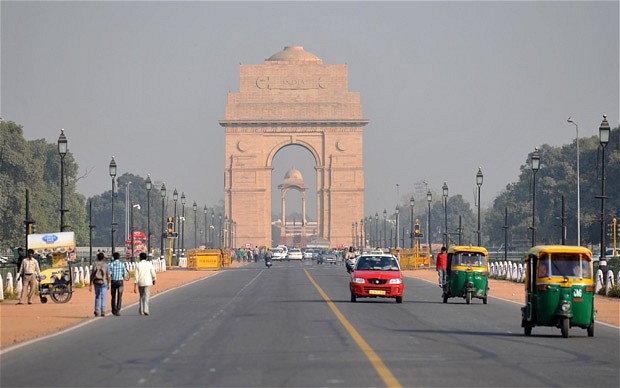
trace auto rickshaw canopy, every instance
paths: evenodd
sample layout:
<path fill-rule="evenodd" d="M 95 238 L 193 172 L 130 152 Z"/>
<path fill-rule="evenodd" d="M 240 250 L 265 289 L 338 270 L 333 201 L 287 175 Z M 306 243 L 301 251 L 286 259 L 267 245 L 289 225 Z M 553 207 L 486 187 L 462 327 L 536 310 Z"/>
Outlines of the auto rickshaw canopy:
<path fill-rule="evenodd" d="M 452 254 L 452 260 L 451 265 L 454 266 L 483 267 L 488 268 L 488 252 L 486 248 L 478 246 L 460 246 L 450 246 L 448 250 L 448 254 Z"/>
<path fill-rule="evenodd" d="M 553 282 L 562 281 L 561 279 L 577 278 L 582 279 L 592 279 L 592 254 L 590 250 L 584 247 L 578 246 L 553 245 L 533 246 L 528 252 L 527 256 L 523 260 L 528 264 L 530 257 L 536 257 L 536 263 L 531 264 L 536 266 L 534 274 L 539 281 L 548 281 Z M 526 271 L 529 278 L 530 271 Z"/>

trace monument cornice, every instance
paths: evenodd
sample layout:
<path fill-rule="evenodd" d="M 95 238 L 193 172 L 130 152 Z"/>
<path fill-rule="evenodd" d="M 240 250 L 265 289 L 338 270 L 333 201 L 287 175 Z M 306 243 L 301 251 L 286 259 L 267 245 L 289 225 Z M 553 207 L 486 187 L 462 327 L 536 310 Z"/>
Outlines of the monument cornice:
<path fill-rule="evenodd" d="M 313 119 L 283 119 L 279 120 L 269 119 L 244 119 L 240 120 L 219 120 L 218 122 L 221 127 L 259 127 L 263 126 L 267 127 L 272 126 L 280 127 L 287 126 L 309 127 L 316 126 L 365 126 L 369 123 L 369 119 L 354 119 L 350 120 L 344 119 L 329 119 L 319 120 Z"/>

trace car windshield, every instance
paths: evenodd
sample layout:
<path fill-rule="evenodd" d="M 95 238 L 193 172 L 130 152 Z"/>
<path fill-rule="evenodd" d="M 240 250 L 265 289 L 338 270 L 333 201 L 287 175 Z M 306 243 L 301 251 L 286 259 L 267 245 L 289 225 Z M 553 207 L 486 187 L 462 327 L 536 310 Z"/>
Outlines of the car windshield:
<path fill-rule="evenodd" d="M 398 271 L 399 269 L 398 263 L 394 257 L 378 256 L 363 256 L 359 258 L 356 266 L 356 270 L 379 270 L 394 271 Z"/>
<path fill-rule="evenodd" d="M 454 265 L 469 266 L 482 266 L 482 267 L 486 266 L 486 258 L 484 254 L 477 252 L 460 252 L 454 256 L 453 263 Z"/>
<path fill-rule="evenodd" d="M 547 254 L 542 254 L 539 261 L 538 274 L 539 277 L 564 277 L 587 278 L 591 278 L 591 262 L 587 258 L 575 253 L 556 253 L 551 255 Z"/>

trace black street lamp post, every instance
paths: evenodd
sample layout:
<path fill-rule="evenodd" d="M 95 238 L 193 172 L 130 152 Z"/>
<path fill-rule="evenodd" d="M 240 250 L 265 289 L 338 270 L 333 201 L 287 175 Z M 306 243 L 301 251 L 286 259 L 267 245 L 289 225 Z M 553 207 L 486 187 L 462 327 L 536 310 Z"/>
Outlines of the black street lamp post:
<path fill-rule="evenodd" d="M 215 240 L 214 242 L 215 235 L 215 231 L 214 233 L 215 227 L 215 219 L 214 208 L 212 208 L 211 213 L 211 217 L 210 236 L 210 240 L 211 248 L 215 248 Z"/>
<path fill-rule="evenodd" d="M 481 223 L 480 212 L 481 206 L 480 201 L 481 187 L 483 183 L 483 174 L 480 166 L 479 169 L 476 175 L 477 195 L 478 193 L 477 203 L 478 207 L 477 212 L 477 245 L 481 247 Z"/>
<path fill-rule="evenodd" d="M 397 203 L 395 211 L 396 216 L 395 223 L 395 245 L 393 246 L 398 247 L 399 245 L 399 207 Z"/>
<path fill-rule="evenodd" d="M 384 237 L 383 241 L 384 247 L 388 247 L 387 234 L 387 211 L 388 210 L 384 209 L 383 214 L 383 237 Z"/>
<path fill-rule="evenodd" d="M 218 237 L 219 247 L 222 248 L 223 246 L 223 234 L 222 219 L 222 215 L 220 214 L 218 215 L 219 223 L 219 232 Z"/>
<path fill-rule="evenodd" d="M 174 212 L 174 232 L 178 232 L 179 228 L 178 227 L 177 210 L 178 192 L 176 188 L 175 188 L 173 192 Z M 177 258 L 178 256 L 178 235 L 177 233 L 177 238 L 172 240 L 172 244 L 173 246 L 172 251 L 177 254 Z"/>
<path fill-rule="evenodd" d="M 207 206 L 206 204 L 203 210 L 205 214 L 205 248 L 208 248 L 209 246 L 209 224 L 207 218 L 208 209 L 207 211 Z"/>
<path fill-rule="evenodd" d="M 64 215 L 67 210 L 65 208 L 65 190 L 64 163 L 64 159 L 67 153 L 67 139 L 64 133 L 64 129 L 61 129 L 61 133 L 58 139 L 58 152 L 60 156 L 61 161 L 60 176 L 60 192 L 61 196 L 60 207 L 60 231 L 64 232 L 66 226 L 65 223 L 65 217 Z"/>
<path fill-rule="evenodd" d="M 374 246 L 373 241 L 372 219 L 372 216 L 369 216 L 367 222 L 369 230 L 368 236 L 369 240 L 369 244 L 371 247 Z"/>
<path fill-rule="evenodd" d="M 194 249 L 197 249 L 197 205 L 195 201 L 194 202 L 192 208 L 193 208 L 194 214 Z"/>
<path fill-rule="evenodd" d="M 150 175 L 148 175 L 145 184 L 146 182 L 147 198 L 147 251 L 149 255 L 151 252 L 150 246 L 151 242 L 150 218 L 150 194 L 152 187 L 152 181 L 150 177 Z"/>
<path fill-rule="evenodd" d="M 432 194 L 430 190 L 428 190 L 427 193 L 428 213 L 427 211 L 427 242 L 429 253 L 430 256 L 432 252 L 431 245 L 431 235 L 430 237 L 431 231 L 430 216 L 431 210 Z"/>
<path fill-rule="evenodd" d="M 111 162 L 110 162 L 109 166 L 109 175 L 111 176 L 112 182 L 111 206 L 111 252 L 115 254 L 115 239 L 114 234 L 115 236 L 116 225 L 114 217 L 114 209 L 115 187 L 115 178 L 117 174 L 117 166 L 113 155 Z"/>
<path fill-rule="evenodd" d="M 377 246 L 381 245 L 379 228 L 378 219 L 379 216 L 377 211 L 375 214 L 375 234 L 376 234 L 375 238 L 375 242 Z"/>
<path fill-rule="evenodd" d="M 533 173 L 532 188 L 532 227 L 531 225 L 532 233 L 532 246 L 536 246 L 536 233 L 535 210 L 536 188 L 536 174 L 540 168 L 540 155 L 536 147 L 535 150 L 531 157 L 531 168 Z"/>
<path fill-rule="evenodd" d="M 410 240 L 411 248 L 413 248 L 414 234 L 413 229 L 414 231 L 414 213 L 413 213 L 415 201 L 413 195 L 410 199 Z"/>
<path fill-rule="evenodd" d="M 165 230 L 165 206 L 166 190 L 165 183 L 162 183 L 160 190 L 160 194 L 162 202 L 161 211 L 161 232 L 160 251 L 160 255 L 163 259 L 164 252 Z"/>
<path fill-rule="evenodd" d="M 601 195 L 596 197 L 601 199 L 601 209 L 600 232 L 600 250 L 601 254 L 599 262 L 599 267 L 605 277 L 606 267 L 606 249 L 605 234 L 606 218 L 605 209 L 606 189 L 605 183 L 606 179 L 605 162 L 605 149 L 609 141 L 610 135 L 610 127 L 605 115 L 603 115 L 603 120 L 599 128 L 599 140 L 602 152 L 601 153 L 602 162 L 601 167 Z"/>
<path fill-rule="evenodd" d="M 184 191 L 181 195 L 182 214 L 180 220 L 179 219 L 180 225 L 181 236 L 180 241 L 180 255 L 177 257 L 185 257 L 184 249 L 185 249 L 184 241 L 185 237 L 184 231 L 185 217 L 185 211 L 186 197 L 184 193 Z"/>
<path fill-rule="evenodd" d="M 448 233 L 447 212 L 448 185 L 445 181 L 442 187 L 442 195 L 444 203 L 444 233 L 443 246 L 447 247 L 449 243 L 448 238 Z"/>

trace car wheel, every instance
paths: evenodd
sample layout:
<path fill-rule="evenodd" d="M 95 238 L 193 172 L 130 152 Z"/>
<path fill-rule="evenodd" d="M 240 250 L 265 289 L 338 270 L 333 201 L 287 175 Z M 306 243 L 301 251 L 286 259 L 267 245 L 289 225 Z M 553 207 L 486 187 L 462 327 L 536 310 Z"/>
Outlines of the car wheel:
<path fill-rule="evenodd" d="M 352 292 L 351 293 L 351 302 L 355 303 L 357 298 L 356 299 L 356 294 Z"/>
<path fill-rule="evenodd" d="M 402 303 L 402 296 L 397 296 L 396 299 L 396 303 Z"/>

